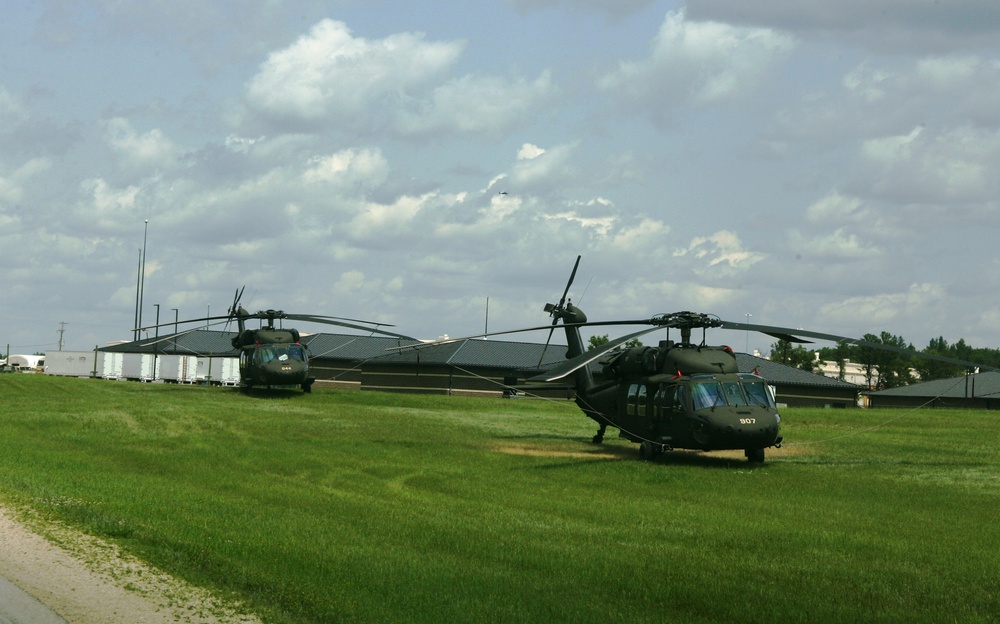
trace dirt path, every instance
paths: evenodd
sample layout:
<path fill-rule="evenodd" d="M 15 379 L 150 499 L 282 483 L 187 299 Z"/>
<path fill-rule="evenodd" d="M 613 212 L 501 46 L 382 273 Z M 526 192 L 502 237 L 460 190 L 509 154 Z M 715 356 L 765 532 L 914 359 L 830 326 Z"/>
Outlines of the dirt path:
<path fill-rule="evenodd" d="M 259 624 L 259 620 L 213 598 L 207 592 L 183 583 L 126 556 L 115 546 L 64 528 L 46 527 L 46 534 L 52 535 L 52 541 L 39 536 L 22 523 L 17 521 L 9 510 L 0 508 L 0 574 L 57 613 L 71 624 L 135 624 L 140 623 Z"/>

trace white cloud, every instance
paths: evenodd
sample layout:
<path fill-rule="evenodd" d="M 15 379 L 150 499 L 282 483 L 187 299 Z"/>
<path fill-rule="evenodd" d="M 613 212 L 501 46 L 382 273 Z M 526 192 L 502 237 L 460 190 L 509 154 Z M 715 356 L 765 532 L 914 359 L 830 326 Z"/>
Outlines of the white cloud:
<path fill-rule="evenodd" d="M 858 234 L 850 233 L 844 228 L 838 228 L 832 232 L 811 236 L 807 236 L 796 230 L 792 230 L 788 233 L 789 247 L 798 256 L 821 262 L 867 259 L 881 255 L 879 248 L 866 244 Z"/>
<path fill-rule="evenodd" d="M 24 194 L 24 190 L 23 185 L 30 179 L 47 170 L 51 167 L 51 161 L 46 158 L 33 158 L 13 172 L 10 177 L 6 177 L 0 176 L 0 201 L 12 204 L 20 202 Z"/>
<path fill-rule="evenodd" d="M 867 223 L 874 225 L 871 221 L 874 217 L 866 207 L 865 202 L 857 197 L 850 197 L 842 195 L 838 192 L 834 192 L 817 201 L 807 208 L 806 215 L 808 221 L 814 224 L 826 226 L 837 223 Z"/>
<path fill-rule="evenodd" d="M 528 160 L 536 158 L 544 154 L 546 150 L 530 143 L 524 143 L 517 153 L 517 160 Z"/>
<path fill-rule="evenodd" d="M 379 149 L 352 149 L 340 151 L 331 155 L 313 158 L 309 163 L 309 167 L 302 175 L 302 180 L 308 184 L 321 183 L 337 183 L 341 184 L 356 183 L 369 188 L 385 180 L 389 165 Z"/>
<path fill-rule="evenodd" d="M 905 201 L 920 202 L 989 202 L 995 200 L 1000 184 L 994 172 L 1000 161 L 1000 131 L 965 127 L 942 130 L 933 135 L 922 127 L 915 128 L 905 135 L 891 136 L 868 140 L 863 144 L 861 155 L 866 173 L 871 177 L 871 192 Z"/>
<path fill-rule="evenodd" d="M 851 297 L 842 301 L 822 306 L 819 310 L 820 317 L 828 322 L 841 323 L 847 321 L 852 322 L 859 318 L 865 320 L 865 324 L 875 328 L 889 326 L 901 317 L 910 316 L 916 312 L 919 317 L 921 311 L 933 309 L 947 298 L 947 290 L 939 284 L 929 283 L 912 283 L 906 291 Z"/>
<path fill-rule="evenodd" d="M 603 77 L 597 85 L 602 89 L 636 103 L 655 119 L 662 120 L 679 104 L 717 104 L 738 99 L 760 88 L 763 79 L 772 68 L 786 57 L 795 45 L 791 37 L 769 29 L 735 27 L 721 22 L 702 22 L 686 20 L 682 10 L 668 12 L 653 43 L 653 48 L 647 61 L 623 62 L 616 71 Z"/>
<path fill-rule="evenodd" d="M 173 161 L 175 148 L 170 140 L 164 136 L 161 130 L 155 128 L 143 134 L 137 133 L 129 121 L 123 118 L 118 117 L 108 120 L 105 124 L 105 137 L 110 146 L 116 151 L 122 155 L 124 164 L 129 167 L 164 167 L 170 165 Z"/>
<path fill-rule="evenodd" d="M 554 90 L 549 73 L 545 71 L 534 81 L 519 79 L 514 81 L 495 76 L 481 76 L 467 75 L 450 81 L 435 88 L 427 98 L 408 98 L 397 112 L 395 123 L 397 130 L 404 134 L 429 134 L 443 129 L 461 132 L 481 132 L 496 133 L 534 112 L 538 104 L 550 96 Z"/>
<path fill-rule="evenodd" d="M 289 47 L 272 53 L 247 85 L 247 98 L 252 107 L 276 118 L 311 122 L 341 118 L 351 119 L 365 116 L 367 108 L 385 98 L 398 97 L 408 89 L 425 83 L 451 66 L 459 55 L 463 44 L 451 42 L 427 42 L 420 33 L 402 33 L 376 40 L 354 37 L 346 24 L 325 18 Z"/>
<path fill-rule="evenodd" d="M 520 192 L 526 188 L 546 182 L 555 182 L 574 175 L 572 156 L 578 145 L 574 144 L 559 145 L 545 150 L 522 147 L 518 154 L 518 159 L 512 166 L 508 178 L 510 186 Z"/>
<path fill-rule="evenodd" d="M 662 222 L 649 218 L 643 218 L 636 226 L 624 226 L 612 236 L 611 243 L 614 248 L 620 251 L 626 251 L 639 252 L 644 254 L 651 254 L 656 250 L 663 247 L 670 232 L 670 227 Z"/>
<path fill-rule="evenodd" d="M 418 197 L 405 196 L 398 198 L 393 204 L 381 204 L 370 202 L 363 205 L 358 213 L 351 221 L 348 228 L 352 236 L 359 241 L 375 241 L 382 240 L 412 231 L 412 222 L 419 214 L 424 204 L 433 199 L 434 193 Z"/>
<path fill-rule="evenodd" d="M 80 188 L 84 194 L 83 201 L 76 211 L 81 218 L 95 220 L 100 227 L 115 231 L 119 230 L 126 224 L 132 224 L 137 218 L 137 204 L 136 200 L 140 190 L 138 186 L 129 186 L 125 188 L 115 188 L 102 178 L 96 178 L 83 181 Z"/>
<path fill-rule="evenodd" d="M 696 273 L 702 274 L 713 273 L 729 274 L 745 270 L 764 259 L 766 255 L 758 252 L 754 252 L 743 249 L 742 243 L 736 233 L 726 230 L 721 230 L 709 236 L 694 238 L 686 249 L 679 249 L 674 252 L 674 257 L 689 257 L 699 261 L 700 266 L 694 269 Z"/>

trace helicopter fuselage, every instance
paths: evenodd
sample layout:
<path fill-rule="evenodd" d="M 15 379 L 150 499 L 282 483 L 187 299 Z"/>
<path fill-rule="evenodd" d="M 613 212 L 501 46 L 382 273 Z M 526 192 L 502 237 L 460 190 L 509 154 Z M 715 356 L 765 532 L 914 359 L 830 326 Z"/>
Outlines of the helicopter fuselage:
<path fill-rule="evenodd" d="M 748 459 L 755 462 L 764 461 L 764 448 L 781 445 L 780 418 L 771 390 L 763 379 L 753 374 L 739 372 L 733 350 L 723 346 L 696 345 L 690 342 L 690 330 L 702 321 L 699 314 L 679 313 L 678 318 L 690 319 L 690 326 L 680 325 L 682 341 L 663 340 L 657 347 L 635 346 L 610 352 L 602 361 L 602 370 L 596 374 L 587 367 L 578 368 L 573 375 L 577 405 L 601 426 L 593 442 L 600 443 L 608 425 L 619 428 L 621 437 L 640 444 L 640 454 L 649 457 L 669 449 L 726 450 L 744 450 Z M 564 323 L 569 348 L 566 358 L 573 359 L 585 354 L 578 324 L 587 322 L 584 313 L 570 303 L 564 308 L 552 307 Z"/>
<path fill-rule="evenodd" d="M 277 329 L 270 327 L 253 330 L 241 327 L 237 336 L 233 338 L 234 347 L 240 348 L 240 383 L 242 388 L 264 387 L 298 386 L 308 393 L 314 380 L 310 377 L 308 352 L 307 347 L 299 342 L 300 338 L 299 331 L 292 329 Z"/>
<path fill-rule="evenodd" d="M 590 392 L 578 393 L 577 401 L 585 413 L 603 426 L 609 424 L 619 429 L 621 437 L 644 445 L 644 451 L 656 451 L 676 448 L 705 450 L 742 450 L 758 454 L 760 450 L 780 444 L 780 417 L 769 389 L 764 381 L 755 375 L 743 373 L 704 373 L 689 375 L 673 375 L 659 374 L 595 385 Z"/>

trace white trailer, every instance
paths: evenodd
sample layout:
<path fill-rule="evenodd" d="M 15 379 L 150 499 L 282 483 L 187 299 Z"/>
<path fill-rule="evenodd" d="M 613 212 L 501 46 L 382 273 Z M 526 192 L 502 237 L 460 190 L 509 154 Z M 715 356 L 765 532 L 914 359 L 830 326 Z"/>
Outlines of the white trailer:
<path fill-rule="evenodd" d="M 169 382 L 190 384 L 197 382 L 198 360 L 197 356 L 187 355 L 166 354 L 158 357 L 156 378 Z"/>
<path fill-rule="evenodd" d="M 122 375 L 125 379 L 145 382 L 152 381 L 155 377 L 154 354 L 136 353 L 125 353 L 123 358 Z"/>
<path fill-rule="evenodd" d="M 96 351 L 50 351 L 45 354 L 45 374 L 58 376 L 89 377 L 96 375 L 98 359 Z"/>
<path fill-rule="evenodd" d="M 197 377 L 198 381 L 211 384 L 232 385 L 237 385 L 240 381 L 238 358 L 228 357 L 199 357 L 198 362 Z"/>
<path fill-rule="evenodd" d="M 99 366 L 100 376 L 105 379 L 123 379 L 123 353 L 111 352 L 100 352 L 99 359 Z"/>
<path fill-rule="evenodd" d="M 45 361 L 44 356 L 38 355 L 10 355 L 6 364 L 15 371 L 26 372 L 34 372 L 44 367 Z"/>

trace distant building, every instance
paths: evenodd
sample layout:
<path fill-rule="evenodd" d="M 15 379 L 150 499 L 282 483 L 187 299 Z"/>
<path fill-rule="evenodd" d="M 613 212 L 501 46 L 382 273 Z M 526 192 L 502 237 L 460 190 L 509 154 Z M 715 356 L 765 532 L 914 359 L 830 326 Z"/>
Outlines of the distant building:
<path fill-rule="evenodd" d="M 7 365 L 16 371 L 25 372 L 33 372 L 43 369 L 45 362 L 45 357 L 40 355 L 10 355 L 7 361 Z"/>
<path fill-rule="evenodd" d="M 868 394 L 869 403 L 871 408 L 896 407 L 932 407 L 986 409 L 1000 409 L 1000 372 L 980 372 L 959 377 L 936 380 L 874 392 Z"/>

